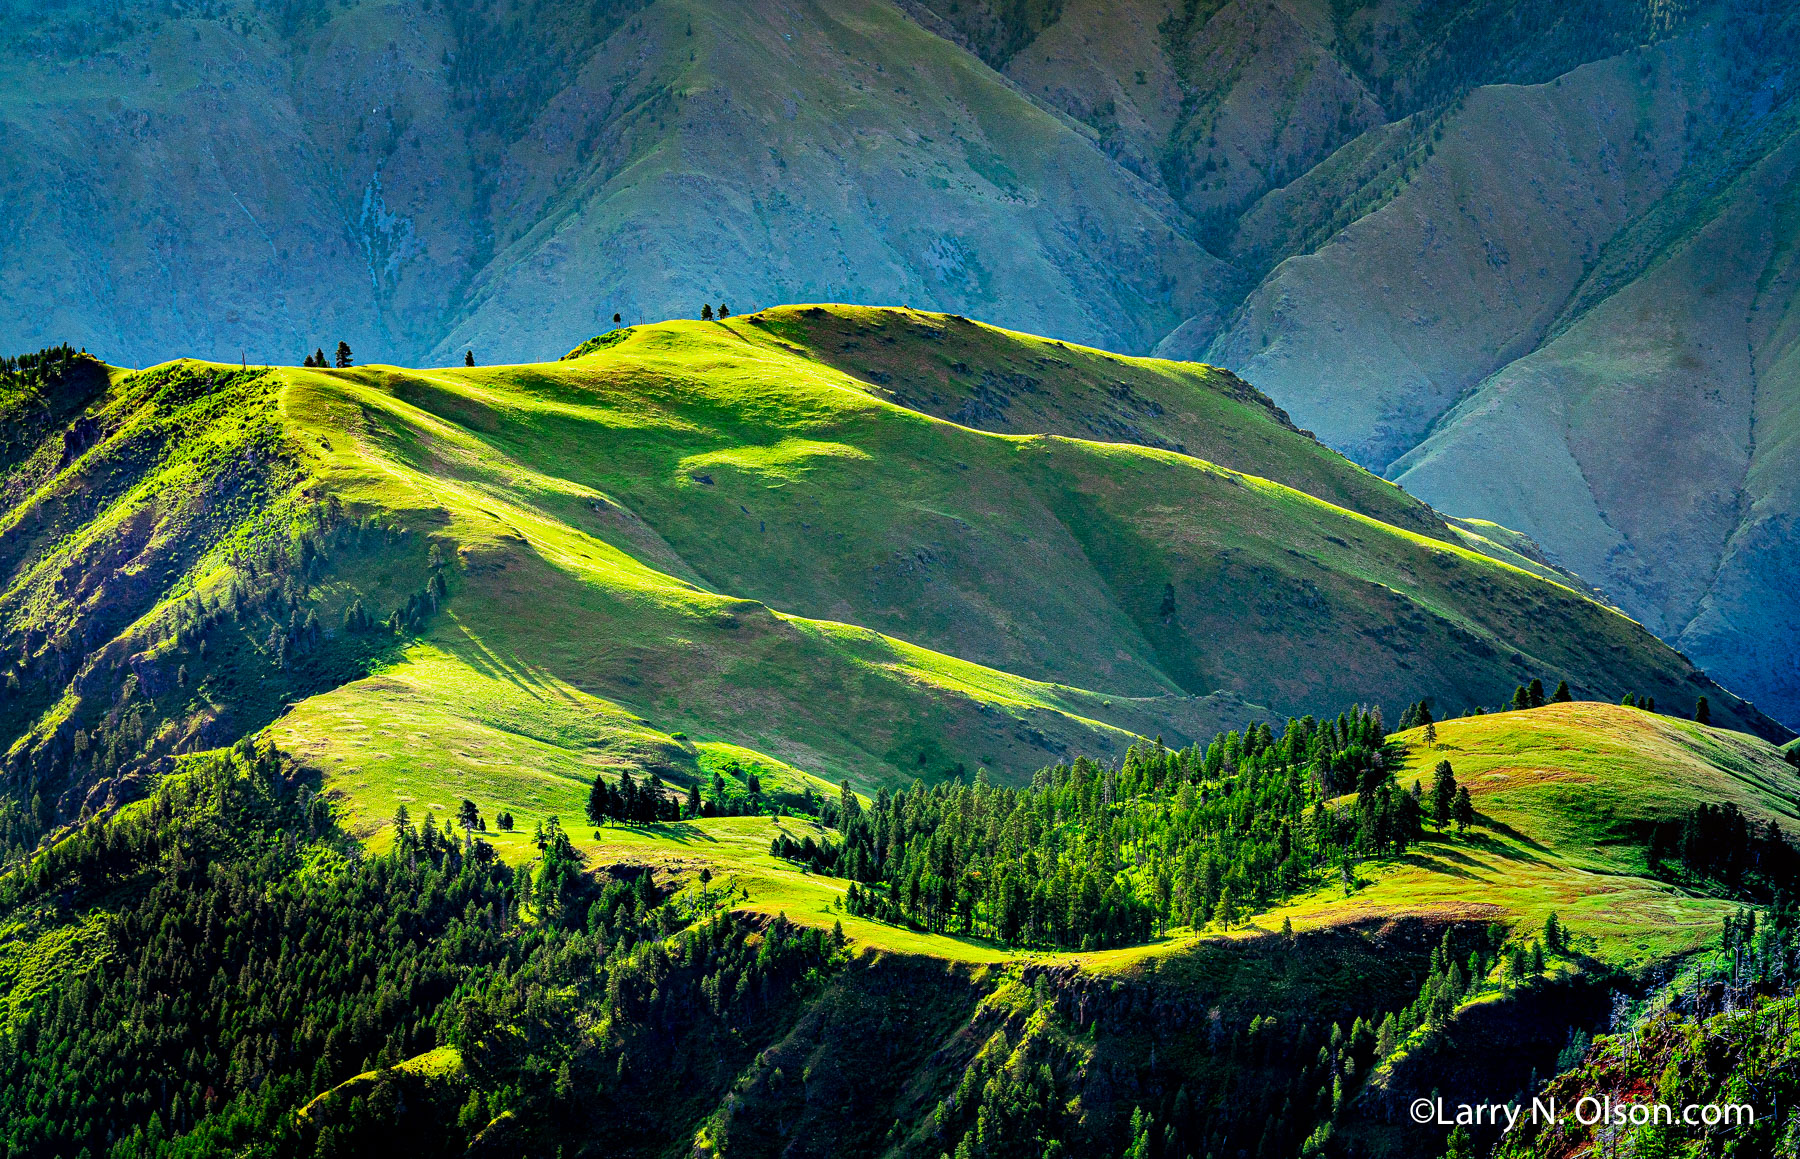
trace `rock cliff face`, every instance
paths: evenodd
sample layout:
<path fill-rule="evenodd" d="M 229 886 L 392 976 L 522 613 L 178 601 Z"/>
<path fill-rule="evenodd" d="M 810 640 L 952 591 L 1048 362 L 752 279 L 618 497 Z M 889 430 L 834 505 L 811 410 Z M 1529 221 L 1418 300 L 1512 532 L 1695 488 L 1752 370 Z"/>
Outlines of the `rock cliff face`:
<path fill-rule="evenodd" d="M 1556 562 L 1578 571 L 1641 621 L 1780 716 L 1800 712 L 1795 605 L 1782 576 L 1792 571 L 1795 477 L 1794 246 L 1800 235 L 1791 196 L 1800 150 L 1783 72 L 1745 49 L 1743 28 L 1726 22 L 1578 69 L 1546 85 L 1478 89 L 1436 125 L 1408 162 L 1412 173 L 1383 204 L 1308 253 L 1288 258 L 1249 296 L 1228 328 L 1194 353 L 1240 370 L 1330 443 L 1446 511 L 1490 519 L 1530 534 Z M 1330 184 L 1328 165 L 1305 180 Z"/>
<path fill-rule="evenodd" d="M 445 8 L 431 3 L 289 4 L 280 19 L 248 6 L 211 21 L 136 10 L 103 41 L 64 42 L 51 16 L 18 15 L 40 34 L 5 70 L 3 197 L 9 226 L 1 327 L 22 348 L 70 333 L 118 362 L 147 363 L 194 352 L 228 361 L 292 362 L 343 337 L 363 361 L 442 362 L 473 348 L 483 363 L 551 358 L 622 313 L 628 322 L 697 314 L 703 302 L 744 308 L 797 299 L 929 304 L 1118 348 L 1145 349 L 1187 316 L 1215 317 L 1225 267 L 1186 235 L 1183 213 L 1158 187 L 1098 151 L 1086 134 L 887 3 L 563 4 Z"/>
<path fill-rule="evenodd" d="M 759 0 L 223 1 L 206 5 L 79 0 L 54 6 L 8 2 L 0 67 L 0 334 L 17 350 L 69 339 L 122 363 L 148 364 L 180 353 L 279 364 L 346 339 L 361 361 L 487 363 L 549 357 L 621 316 L 627 323 L 809 299 L 921 305 L 1116 349 L 1216 361 L 1269 392 L 1304 428 L 1452 514 L 1515 525 L 1666 638 L 1779 715 L 1800 720 L 1800 680 L 1792 660 L 1800 618 L 1778 584 L 1793 553 L 1792 217 L 1783 190 L 1792 162 L 1795 6 L 1782 0 L 1753 4 L 1215 0 L 862 0 L 774 4 Z"/>

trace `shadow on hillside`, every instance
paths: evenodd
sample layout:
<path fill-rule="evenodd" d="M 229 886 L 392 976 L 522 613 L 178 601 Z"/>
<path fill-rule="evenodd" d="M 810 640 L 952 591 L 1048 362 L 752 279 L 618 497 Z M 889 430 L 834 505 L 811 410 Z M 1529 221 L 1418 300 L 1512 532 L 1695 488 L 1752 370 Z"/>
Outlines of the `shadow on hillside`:
<path fill-rule="evenodd" d="M 452 619 L 461 634 L 460 639 L 442 634 L 436 641 L 456 658 L 480 674 L 494 680 L 508 682 L 533 698 L 541 698 L 544 691 L 541 682 L 529 681 L 521 676 L 520 672 L 507 663 L 464 624 L 452 615 Z"/>
<path fill-rule="evenodd" d="M 1531 853 L 1503 842 L 1492 835 L 1475 830 L 1466 835 L 1466 840 L 1473 846 L 1489 854 L 1510 860 L 1539 865 L 1551 864 L 1549 859 L 1536 854 L 1549 852 L 1545 846 L 1521 837 L 1508 827 L 1504 831 L 1504 835 L 1525 846 Z M 1492 826 L 1498 830 L 1502 827 Z"/>
<path fill-rule="evenodd" d="M 1470 880 L 1488 880 L 1483 875 L 1471 870 L 1476 869 L 1486 870 L 1490 868 L 1483 863 L 1465 855 L 1445 853 L 1441 857 L 1410 851 L 1401 858 L 1401 862 L 1427 871 Z"/>
<path fill-rule="evenodd" d="M 1428 848 L 1423 845 L 1415 845 L 1410 848 L 1408 856 L 1414 855 L 1437 858 L 1460 865 L 1483 869 L 1491 868 L 1487 863 L 1473 856 L 1469 853 L 1449 846 L 1433 843 Z"/>
<path fill-rule="evenodd" d="M 1537 852 L 1550 853 L 1549 848 L 1536 840 L 1529 837 L 1509 825 L 1483 814 L 1477 813 L 1476 817 L 1479 824 L 1488 830 Z"/>
<path fill-rule="evenodd" d="M 687 822 L 642 823 L 624 822 L 612 822 L 608 827 L 652 836 L 678 844 L 692 844 L 698 842 L 717 844 L 718 838 Z"/>

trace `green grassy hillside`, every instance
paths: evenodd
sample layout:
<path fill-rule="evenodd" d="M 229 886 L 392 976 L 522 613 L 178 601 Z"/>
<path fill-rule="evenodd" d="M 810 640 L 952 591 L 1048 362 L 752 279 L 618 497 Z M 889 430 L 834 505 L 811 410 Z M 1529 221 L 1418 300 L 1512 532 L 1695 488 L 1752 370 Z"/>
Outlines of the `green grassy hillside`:
<path fill-rule="evenodd" d="M 1494 921 L 1529 932 L 1554 912 L 1579 936 L 1594 962 L 1630 971 L 1645 968 L 1703 947 L 1738 904 L 1729 892 L 1672 880 L 1646 862 L 1651 827 L 1679 821 L 1699 802 L 1736 805 L 1750 819 L 1773 822 L 1790 834 L 1800 828 L 1800 774 L 1772 745 L 1752 737 L 1618 706 L 1577 703 L 1442 722 L 1434 750 L 1415 732 L 1399 734 L 1410 750 L 1398 778 L 1432 783 L 1432 765 L 1447 759 L 1473 799 L 1479 823 L 1466 834 L 1431 832 L 1402 856 L 1359 864 L 1352 892 L 1333 882 L 1253 917 L 1235 932 L 1176 930 L 1145 945 L 1073 955 L 1087 971 L 1128 974 L 1209 940 L 1263 937 L 1290 922 L 1302 932 L 1413 915 L 1439 921 Z M 389 832 L 379 826 L 399 804 L 448 816 L 462 795 L 477 799 L 483 810 L 512 809 L 524 831 L 547 816 L 579 817 L 586 799 L 585 769 L 567 770 L 566 756 L 507 737 L 508 747 L 419 721 L 401 699 L 392 716 L 313 716 L 312 705 L 279 724 L 271 735 L 304 762 L 320 764 L 351 821 L 383 849 Z M 676 877 L 703 868 L 742 891 L 741 910 L 826 926 L 838 922 L 860 946 L 981 963 L 1008 957 L 1003 946 L 852 916 L 844 906 L 847 881 L 808 872 L 799 864 L 769 856 L 769 842 L 779 835 L 823 841 L 838 837 L 805 817 L 699 818 L 670 825 L 581 825 L 570 833 L 575 846 L 593 866 L 645 866 Z M 488 833 L 503 859 L 523 865 L 539 855 L 526 832 Z M 1018 955 L 1035 961 L 1071 957 L 1030 950 Z M 336 696 L 314 702 L 322 711 Z"/>
<path fill-rule="evenodd" d="M 846 778 L 872 796 L 918 779 L 1023 783 L 1045 765 L 1310 710 L 1351 750 L 1329 710 L 1352 699 L 1494 705 L 1529 674 L 1677 703 L 1706 688 L 1719 721 L 1779 732 L 1621 614 L 1459 540 L 1533 564 L 1527 541 L 1483 525 L 1409 530 L 1328 500 L 1407 514 L 1410 500 L 1324 451 L 1236 380 L 1204 368 L 1112 358 L 944 317 L 820 308 L 609 333 L 555 365 L 454 369 L 242 370 L 185 362 L 130 374 L 71 357 L 6 400 L 21 434 L 0 484 L 15 500 L 0 527 L 6 869 L 0 873 L 0 1135 L 19 1152 L 230 1153 L 254 1145 L 283 1158 L 408 1146 L 419 1154 L 780 1155 L 804 1147 L 931 1158 L 997 1130 L 1042 1152 L 1113 1154 L 1154 1135 L 1174 1147 L 1284 1150 L 1358 1130 L 1363 1105 L 1431 1083 L 1460 1029 L 1494 1011 L 1532 1013 L 1536 1037 L 1500 1037 L 1523 1075 L 1616 972 L 1645 972 L 1704 945 L 1738 903 L 1732 886 L 1650 863 L 1650 833 L 1705 800 L 1789 828 L 1800 821 L 1800 775 L 1772 743 L 1738 732 L 1591 701 L 1449 720 L 1399 737 L 1400 786 L 1451 760 L 1476 822 L 1348 862 L 1348 884 L 1323 860 L 1227 928 L 1144 925 L 1148 939 L 1089 953 L 1030 949 L 869 915 L 846 881 L 774 852 L 773 841 L 843 841 L 818 819 Z M 1175 450 L 1054 433 L 985 430 L 889 398 L 941 372 L 944 393 L 985 366 L 1038 380 L 1015 421 L 1077 432 L 1129 398 L 1161 426 L 1139 430 L 1283 481 Z M 1261 774 L 1229 740 L 1215 767 L 1119 801 L 1096 766 L 1067 801 L 1107 824 L 1105 887 L 1156 890 L 1130 825 L 1168 819 Z M 709 805 L 683 820 L 587 823 L 589 786 L 631 774 Z M 1363 806 L 1306 764 L 1278 771 L 1314 850 Z M 1555 912 L 1570 935 L 1529 978 L 1509 964 Z M 1227 818 L 1215 844 L 1236 859 L 1249 844 Z M 1476 964 L 1448 999 L 1444 958 Z M 850 341 L 887 361 L 838 367 Z M 1088 817 L 1044 813 L 1043 825 L 1076 834 Z M 1207 877 L 1188 844 L 1183 888 Z M 480 842 L 454 828 L 467 802 Z"/>
<path fill-rule="evenodd" d="M 1792 832 L 1800 823 L 1800 775 L 1775 746 L 1745 735 L 1615 705 L 1576 703 L 1441 722 L 1435 750 L 1423 744 L 1422 730 L 1400 734 L 1410 748 L 1409 764 L 1397 774 L 1405 785 L 1419 778 L 1429 787 L 1436 762 L 1449 760 L 1459 783 L 1469 789 L 1480 823 L 1467 837 L 1425 843 L 1399 861 L 1370 871 L 1369 884 L 1347 899 L 1337 890 L 1300 909 L 1310 916 L 1488 908 L 1500 919 L 1533 929 L 1555 911 L 1573 928 L 1596 939 L 1595 955 L 1615 965 L 1639 967 L 1699 948 L 1715 935 L 1734 902 L 1653 875 L 1646 859 L 1650 829 L 1657 823 L 1677 822 L 1700 803 L 1736 805 L 1745 816 Z"/>
<path fill-rule="evenodd" d="M 151 800 L 106 816 L 2 876 L 0 1127 L 13 1147 L 74 1146 L 116 1130 L 129 1155 L 171 1138 L 207 1154 L 255 1144 L 280 1157 L 404 1145 L 421 1155 L 552 1154 L 559 1145 L 598 1155 L 847 1153 L 929 1157 L 970 1140 L 1118 1154 L 1147 1134 L 1178 1146 L 1323 1145 L 1339 1135 L 1373 1156 L 1416 1154 L 1438 1137 L 1394 1128 L 1383 1107 L 1434 1088 L 1521 1084 L 1603 1011 L 1618 968 L 1659 967 L 1705 943 L 1737 908 L 1690 881 L 1682 888 L 1645 875 L 1642 829 L 1710 799 L 1789 826 L 1800 813 L 1800 779 L 1772 745 L 1616 706 L 1577 703 L 1442 723 L 1435 750 L 1410 734 L 1412 767 L 1450 758 L 1477 800 L 1475 828 L 1421 841 L 1402 860 L 1357 866 L 1358 889 L 1321 891 L 1229 933 L 1177 931 L 1151 944 L 1093 954 L 1025 954 L 846 916 L 837 881 L 766 856 L 772 833 L 824 836 L 808 823 L 760 816 L 605 829 L 572 851 L 601 877 L 552 887 L 555 853 L 491 832 L 502 859 L 415 830 L 393 849 L 358 850 L 330 821 L 362 788 L 291 765 L 269 745 L 185 758 Z M 1522 978 L 1507 954 L 1539 936 L 1552 910 L 1567 920 L 1542 969 Z M 430 722 L 406 720 L 379 745 L 429 737 Z M 159 1075 L 175 1095 L 145 1099 L 134 1075 Z M 519 735 L 556 729 L 548 712 L 511 722 Z M 484 783 L 481 792 L 543 793 L 541 785 Z M 418 802 L 468 784 L 418 782 Z"/>
<path fill-rule="evenodd" d="M 10 662 L 3 713 L 19 835 L 129 795 L 145 760 L 250 734 L 278 717 L 321 767 L 388 783 L 523 744 L 542 747 L 529 772 L 579 784 L 597 768 L 637 768 L 689 784 L 731 745 L 776 769 L 873 786 L 989 770 L 1009 779 L 1073 754 L 1116 755 L 1138 735 L 1183 743 L 1244 720 L 1430 697 L 1441 711 L 1497 702 L 1534 675 L 1609 700 L 1628 690 L 1679 705 L 1708 690 L 1720 721 L 1775 730 L 1632 622 L 1560 585 L 1461 546 L 1424 507 L 1325 451 L 1234 378 L 1201 368 L 1115 358 L 935 315 L 818 308 L 615 331 L 555 365 L 458 369 L 236 370 L 183 362 L 116 379 L 6 475 L 17 501 L 0 527 L 0 618 Z M 1052 433 L 995 433 L 932 416 L 883 394 L 1027 376 L 1035 382 L 1013 425 Z M 1094 432 L 1124 399 L 1156 421 L 1148 430 Z M 1190 453 L 1053 433 L 1062 428 L 1188 444 Z M 398 728 L 411 713 L 406 745 L 352 745 L 362 730 Z M 889 387 L 838 370 L 853 344 L 878 352 L 855 367 Z M 1435 539 L 1336 503 L 1436 531 Z M 94 389 L 69 381 L 45 397 Z"/>

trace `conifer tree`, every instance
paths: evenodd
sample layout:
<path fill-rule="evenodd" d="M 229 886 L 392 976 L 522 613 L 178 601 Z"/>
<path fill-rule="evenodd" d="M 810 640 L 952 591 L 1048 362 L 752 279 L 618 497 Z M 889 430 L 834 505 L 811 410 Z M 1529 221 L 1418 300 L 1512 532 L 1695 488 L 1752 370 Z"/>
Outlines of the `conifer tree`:
<path fill-rule="evenodd" d="M 471 367 L 475 366 L 475 362 L 471 348 L 465 351 L 465 366 Z"/>
<path fill-rule="evenodd" d="M 322 348 L 316 348 L 312 358 L 311 364 L 317 368 L 325 368 L 329 365 L 323 352 Z"/>
<path fill-rule="evenodd" d="M 1231 887 L 1228 883 L 1222 889 L 1214 909 L 1213 920 L 1221 930 L 1231 930 L 1237 921 L 1238 913 Z"/>
<path fill-rule="evenodd" d="M 1694 714 L 1694 719 L 1698 724 L 1708 725 L 1712 723 L 1709 700 L 1703 695 L 1697 698 Z"/>
<path fill-rule="evenodd" d="M 1545 704 L 1545 695 L 1541 679 L 1534 677 L 1526 689 L 1530 707 L 1534 708 L 1541 707 Z"/>
<path fill-rule="evenodd" d="M 341 369 L 351 367 L 353 363 L 353 357 L 351 349 L 347 342 L 340 340 L 336 352 L 336 367 Z"/>
<path fill-rule="evenodd" d="M 587 806 L 587 817 L 591 824 L 598 826 L 604 824 L 611 811 L 611 793 L 602 776 L 597 775 L 591 788 Z"/>
<path fill-rule="evenodd" d="M 1524 685 L 1517 686 L 1509 704 L 1509 708 L 1514 711 L 1526 710 L 1532 707 L 1528 691 Z"/>
<path fill-rule="evenodd" d="M 701 320 L 710 321 L 714 320 L 714 315 L 710 303 L 702 305 Z"/>
<path fill-rule="evenodd" d="M 1440 760 L 1434 768 L 1434 786 L 1432 792 L 1432 817 L 1435 826 L 1440 833 L 1445 829 L 1452 819 L 1457 787 L 1452 766 L 1448 760 Z"/>
<path fill-rule="evenodd" d="M 1457 787 L 1454 808 L 1454 817 L 1459 833 L 1465 833 L 1475 820 L 1475 815 L 1470 794 L 1466 786 Z"/>
<path fill-rule="evenodd" d="M 1559 681 L 1551 697 L 1551 703 L 1568 703 L 1573 699 L 1567 681 L 1564 679 Z"/>
<path fill-rule="evenodd" d="M 1134 1109 L 1130 1122 L 1130 1131 L 1132 1142 L 1124 1153 L 1124 1159 L 1151 1159 L 1151 1129 L 1154 1121 L 1139 1107 Z"/>

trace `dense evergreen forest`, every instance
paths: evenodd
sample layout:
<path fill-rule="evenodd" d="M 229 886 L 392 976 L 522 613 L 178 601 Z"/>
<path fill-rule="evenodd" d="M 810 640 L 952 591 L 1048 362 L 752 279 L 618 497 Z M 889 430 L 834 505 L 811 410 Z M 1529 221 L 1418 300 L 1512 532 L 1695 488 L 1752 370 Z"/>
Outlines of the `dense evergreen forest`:
<path fill-rule="evenodd" d="M 660 1154 L 695 1131 L 728 1133 L 740 1103 L 718 1098 L 852 962 L 843 934 L 730 911 L 737 887 L 704 874 L 656 879 L 625 868 L 595 874 L 555 818 L 537 828 L 533 863 L 509 868 L 469 823 L 457 829 L 397 813 L 392 851 L 371 856 L 339 828 L 313 777 L 262 741 L 181 759 L 148 798 L 70 830 L 0 879 L 0 907 L 21 935 L 58 947 L 65 983 L 15 989 L 12 1017 L 0 1037 L 0 1154 L 93 1159 L 183 1155 L 346 1156 L 404 1145 L 420 1154 Z M 1043 769 L 1023 788 L 955 782 L 803 802 L 838 838 L 776 841 L 773 853 L 851 880 L 850 913 L 1022 946 L 1090 949 L 1132 944 L 1176 926 L 1229 928 L 1305 889 L 1358 889 L 1358 861 L 1400 854 L 1426 833 L 1479 820 L 1447 760 L 1409 786 L 1395 778 L 1406 754 L 1375 711 L 1354 708 L 1332 719 L 1256 725 L 1181 749 L 1140 741 L 1114 767 L 1085 758 Z M 1223 1147 L 1267 1154 L 1337 1154 L 1333 1126 L 1379 1063 L 1438 1033 L 1471 996 L 1536 985 L 1557 960 L 1582 958 L 1554 916 L 1536 933 L 1472 923 L 1435 933 L 1428 958 L 1335 1023 L 1255 1017 L 1207 1031 L 1210 1061 L 1183 1081 L 1146 1081 L 1144 1102 L 1092 1120 L 1071 1113 L 1088 998 L 1031 984 L 1027 1021 L 1007 1023 L 918 1123 L 895 1123 L 888 1142 L 925 1157 L 1071 1156 L 1074 1142 L 1136 1159 L 1174 1159 Z M 1788 969 L 1795 853 L 1779 831 L 1709 804 L 1648 834 L 1652 864 L 1677 877 L 1775 899 L 1780 922 L 1726 931 L 1772 970 Z M 591 820 L 654 824 L 717 810 L 698 782 L 683 793 L 652 777 L 595 783 Z M 1431 725 L 1428 709 L 1411 705 L 1407 723 Z"/>
<path fill-rule="evenodd" d="M 1720 889 L 1727 894 L 1765 903 L 1785 904 L 1786 896 L 1800 880 L 1800 854 L 1773 821 L 1758 824 L 1729 802 L 1717 805 L 1702 802 L 1678 820 L 1657 825 L 1651 830 L 1646 857 L 1652 872 Z"/>
<path fill-rule="evenodd" d="M 1400 787 L 1395 778 L 1403 753 L 1387 739 L 1379 711 L 1356 708 L 1332 720 L 1292 719 L 1278 737 L 1265 723 L 1181 750 L 1144 742 L 1131 747 L 1116 770 L 1084 758 L 1040 771 L 1026 790 L 952 783 L 879 794 L 868 811 L 846 792 L 833 815 L 843 840 L 820 845 L 777 838 L 773 852 L 854 881 L 846 901 L 850 912 L 1029 946 L 1092 949 L 1130 944 L 1178 926 L 1231 928 L 1247 916 L 1334 876 L 1353 889 L 1357 859 L 1402 853 L 1422 835 L 1427 817 L 1446 825 L 1456 816 L 1457 787 L 1447 764 L 1431 786 Z"/>
<path fill-rule="evenodd" d="M 265 745 L 192 758 L 150 798 L 108 822 L 94 822 L 6 881 L 6 908 L 43 922 L 104 901 L 69 985 L 31 996 L 0 1043 L 0 1145 L 7 1156 L 351 1156 L 401 1148 L 422 1155 L 662 1154 L 700 1127 L 710 1139 L 756 1128 L 752 1112 L 734 1126 L 735 1093 L 717 1122 L 706 1117 L 722 1092 L 750 1093 L 738 1075 L 784 1036 L 805 1004 L 847 968 L 843 934 L 726 912 L 734 887 L 699 877 L 674 893 L 649 878 L 595 878 L 556 823 L 542 828 L 539 861 L 529 870 L 507 868 L 479 838 L 403 818 L 391 853 L 359 856 L 303 773 Z M 1263 1002 L 1221 1027 L 1216 1012 L 1194 1032 L 1216 1044 L 1190 1074 L 1170 1070 L 1144 1088 L 1145 1105 L 1094 1119 L 1069 1098 L 1085 1071 L 1075 1035 L 1092 1036 L 1087 996 L 1050 987 L 1047 974 L 1021 980 L 1038 1014 L 1018 1030 L 1002 1029 L 943 1098 L 888 1134 L 907 1155 L 978 1157 L 1116 1154 L 1147 1159 L 1228 1144 L 1317 1151 L 1375 1063 L 1415 1031 L 1440 1028 L 1461 999 L 1500 982 L 1490 974 L 1505 932 L 1476 924 L 1437 936 L 1420 986 L 1397 975 L 1371 985 L 1352 1016 L 1279 1022 Z M 1306 980 L 1308 960 L 1279 948 L 1264 969 Z M 1210 1085 L 1230 1077 L 1255 1099 L 1220 1103 Z M 760 1096 L 780 1106 L 780 1069 L 761 1080 Z M 877 991 L 890 1016 L 921 998 Z M 1520 980 L 1543 967 L 1543 953 L 1510 966 Z M 892 1056 L 895 1032 L 869 1036 Z"/>
<path fill-rule="evenodd" d="M 723 889 L 662 896 L 646 877 L 599 881 L 580 867 L 564 833 L 547 826 L 536 873 L 508 869 L 478 837 L 453 838 L 430 822 L 405 830 L 386 856 L 359 857 L 301 775 L 267 747 L 243 746 L 193 761 L 148 800 L 106 823 L 95 822 L 5 881 L 4 907 L 42 922 L 100 900 L 118 907 L 87 930 L 85 949 L 99 965 L 56 991 L 34 995 L 0 1044 L 0 1146 L 8 1156 L 357 1155 L 388 1145 L 456 1152 L 486 1130 L 497 1153 L 517 1153 L 599 1122 L 654 1138 L 668 1127 L 634 1100 L 626 1070 L 670 1041 L 706 1041 L 728 1060 L 741 1032 L 781 1013 L 780 993 L 815 986 L 845 961 L 842 934 L 725 916 Z M 393 1071 L 367 1091 L 296 1114 L 311 1098 L 353 1077 L 445 1045 L 458 1047 L 471 1078 L 454 1089 L 467 1100 L 444 1109 L 416 1091 L 409 1113 Z"/>

